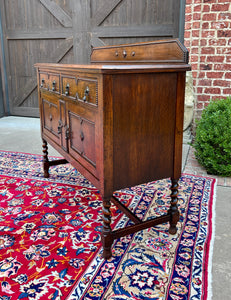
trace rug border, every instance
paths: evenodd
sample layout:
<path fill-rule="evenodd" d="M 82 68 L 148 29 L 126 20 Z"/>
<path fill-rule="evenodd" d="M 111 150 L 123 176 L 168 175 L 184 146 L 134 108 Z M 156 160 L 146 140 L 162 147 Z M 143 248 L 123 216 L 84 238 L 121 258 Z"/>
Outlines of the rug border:
<path fill-rule="evenodd" d="M 212 206 L 210 219 L 211 225 L 211 234 L 210 238 L 208 263 L 207 274 L 207 283 L 208 287 L 207 292 L 207 298 L 208 300 L 212 299 L 213 294 L 212 287 L 213 278 L 212 277 L 212 270 L 213 254 L 215 238 L 216 224 L 215 225 L 216 219 L 216 196 L 217 180 L 216 178 L 212 178 L 214 179 L 212 189 L 213 187 L 212 194 L 212 201 L 211 206 Z"/>
<path fill-rule="evenodd" d="M 198 175 L 186 173 L 182 173 L 181 176 L 186 175 L 195 177 L 199 177 L 211 180 L 211 200 L 209 208 L 210 213 L 209 215 L 209 219 L 211 226 L 211 230 L 208 239 L 208 248 L 207 246 L 208 252 L 206 256 L 205 254 L 205 258 L 207 266 L 208 266 L 206 271 L 205 269 L 205 282 L 204 286 L 208 285 L 207 286 L 205 290 L 204 296 L 204 300 L 211 300 L 213 295 L 212 286 L 213 279 L 212 274 L 213 253 L 214 247 L 215 235 L 216 225 L 215 227 L 216 215 L 216 199 L 217 179 L 213 177 Z"/>

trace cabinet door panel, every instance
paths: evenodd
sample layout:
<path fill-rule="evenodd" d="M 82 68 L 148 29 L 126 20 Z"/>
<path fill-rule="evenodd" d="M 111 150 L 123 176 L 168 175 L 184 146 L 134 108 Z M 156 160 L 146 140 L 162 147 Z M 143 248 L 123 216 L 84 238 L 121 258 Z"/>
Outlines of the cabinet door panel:
<path fill-rule="evenodd" d="M 59 122 L 59 114 L 58 101 L 52 102 L 44 98 L 42 98 L 42 103 L 43 119 L 43 123 L 44 133 L 45 133 L 50 137 L 57 143 L 59 144 L 60 142 L 60 136 L 58 132 Z"/>
<path fill-rule="evenodd" d="M 81 139 L 83 143 L 83 157 L 90 161 L 93 165 L 96 165 L 95 145 L 95 124 L 85 119 L 84 118 L 82 124 Z"/>
<path fill-rule="evenodd" d="M 69 132 L 69 153 L 78 160 L 81 165 L 97 177 L 96 158 L 95 132 L 95 124 L 94 120 L 90 120 L 75 112 L 70 111 L 68 112 Z"/>
<path fill-rule="evenodd" d="M 71 112 L 69 112 L 69 119 L 70 129 L 69 127 L 70 133 L 70 152 L 72 148 L 72 150 L 78 152 L 81 156 L 83 153 L 83 143 L 81 139 L 82 129 L 82 120 L 79 115 L 74 114 Z"/>

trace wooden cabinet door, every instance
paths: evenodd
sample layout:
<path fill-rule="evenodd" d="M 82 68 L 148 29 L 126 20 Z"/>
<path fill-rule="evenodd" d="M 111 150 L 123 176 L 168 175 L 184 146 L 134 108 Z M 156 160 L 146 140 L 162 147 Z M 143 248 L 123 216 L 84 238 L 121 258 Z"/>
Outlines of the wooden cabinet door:
<path fill-rule="evenodd" d="M 40 62 L 73 63 L 73 50 L 72 5 L 72 0 L 62 1 L 54 0 L 2 0 L 0 3 L 0 17 L 2 25 L 3 37 L 3 55 L 5 70 L 2 70 L 2 74 L 6 74 L 4 101 L 9 104 L 7 106 L 11 115 L 32 116 L 39 117 L 36 72 L 34 64 Z"/>
<path fill-rule="evenodd" d="M 41 105 L 41 120 L 43 128 L 43 133 L 54 142 L 60 146 L 61 146 L 63 150 L 68 151 L 68 146 L 67 142 L 68 136 L 68 130 L 66 122 L 66 103 L 62 100 L 52 96 L 51 94 L 41 92 L 41 99 L 40 97 Z"/>
<path fill-rule="evenodd" d="M 77 104 L 73 101 L 68 101 L 67 118 L 69 133 L 68 146 L 69 150 L 69 154 L 77 159 L 80 164 L 97 178 L 98 178 L 98 167 L 96 161 L 97 151 L 96 128 L 97 124 L 96 119 L 96 114 L 95 110 L 90 109 L 90 105 L 85 109 L 84 105 Z"/>

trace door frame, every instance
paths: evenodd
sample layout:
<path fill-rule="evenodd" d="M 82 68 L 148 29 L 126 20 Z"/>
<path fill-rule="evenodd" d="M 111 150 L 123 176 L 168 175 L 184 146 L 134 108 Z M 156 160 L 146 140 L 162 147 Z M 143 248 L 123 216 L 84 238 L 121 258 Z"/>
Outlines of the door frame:
<path fill-rule="evenodd" d="M 4 42 L 2 26 L 1 11 L 0 14 L 0 117 L 7 115 L 10 115 L 9 97 L 8 94 L 8 83 L 7 78 L 5 61 L 4 46 Z"/>

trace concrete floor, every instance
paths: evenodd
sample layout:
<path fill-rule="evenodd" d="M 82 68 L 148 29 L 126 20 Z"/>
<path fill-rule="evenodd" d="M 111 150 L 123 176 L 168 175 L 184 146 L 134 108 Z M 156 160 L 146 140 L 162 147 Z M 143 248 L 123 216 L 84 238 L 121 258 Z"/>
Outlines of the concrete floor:
<path fill-rule="evenodd" d="M 230 216 L 231 212 L 231 188 L 229 187 L 217 186 L 217 193 L 216 202 L 215 233 L 214 246 L 212 264 L 212 291 L 213 295 L 212 299 L 217 300 L 217 299 L 222 300 L 231 299 L 231 220 Z M 33 118 L 11 117 L 0 118 L 0 150 L 13 151 L 37 154 L 42 154 L 42 146 L 40 134 L 40 122 L 38 118 Z M 185 144 L 183 146 L 183 153 L 182 160 L 183 172 L 187 162 L 187 157 L 189 149 L 189 145 Z M 60 156 L 58 152 L 49 145 L 49 155 L 56 156 Z"/>

